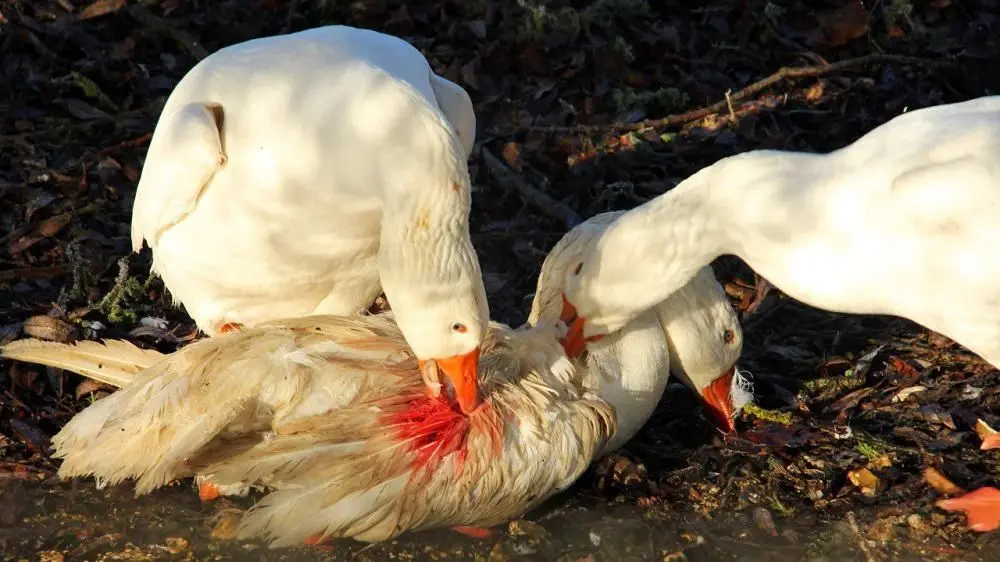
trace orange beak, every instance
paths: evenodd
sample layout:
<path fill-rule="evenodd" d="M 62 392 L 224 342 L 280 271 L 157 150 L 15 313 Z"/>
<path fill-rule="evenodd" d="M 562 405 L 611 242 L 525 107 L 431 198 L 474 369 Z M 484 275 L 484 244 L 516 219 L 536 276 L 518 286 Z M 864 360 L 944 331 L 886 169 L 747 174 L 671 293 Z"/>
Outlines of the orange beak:
<path fill-rule="evenodd" d="M 479 406 L 478 385 L 477 381 L 478 373 L 478 360 L 480 351 L 478 347 L 467 354 L 440 359 L 433 359 L 438 369 L 447 377 L 455 391 L 455 397 L 462 412 L 466 414 L 472 413 Z M 427 361 L 418 360 L 419 367 L 423 370 Z M 431 389 L 432 395 L 436 395 L 440 392 L 439 388 Z"/>
<path fill-rule="evenodd" d="M 702 397 L 717 426 L 728 434 L 736 429 L 733 417 L 734 409 L 732 405 L 730 391 L 735 371 L 735 365 L 716 379 L 702 391 Z"/>
<path fill-rule="evenodd" d="M 562 295 L 563 305 L 560 320 L 566 324 L 568 330 L 566 334 L 560 341 L 568 357 L 573 358 L 580 357 L 586 348 L 587 342 L 600 340 L 605 336 L 601 335 L 584 338 L 584 327 L 585 319 L 577 315 L 575 307 Z"/>

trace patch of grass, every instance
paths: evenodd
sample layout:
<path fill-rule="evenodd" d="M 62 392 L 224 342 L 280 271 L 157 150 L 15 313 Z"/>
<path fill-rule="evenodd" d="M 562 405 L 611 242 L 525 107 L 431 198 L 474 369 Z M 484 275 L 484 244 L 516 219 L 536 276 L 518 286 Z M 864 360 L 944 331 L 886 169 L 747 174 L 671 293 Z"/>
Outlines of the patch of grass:
<path fill-rule="evenodd" d="M 859 439 L 855 446 L 855 450 L 858 452 L 871 462 L 873 462 L 881 456 L 882 452 L 874 443 L 867 442 Z"/>
<path fill-rule="evenodd" d="M 888 453 L 896 449 L 893 445 L 866 432 L 862 431 L 855 431 L 855 437 L 856 441 L 855 446 L 855 450 L 863 456 L 870 462 L 875 462 Z"/>

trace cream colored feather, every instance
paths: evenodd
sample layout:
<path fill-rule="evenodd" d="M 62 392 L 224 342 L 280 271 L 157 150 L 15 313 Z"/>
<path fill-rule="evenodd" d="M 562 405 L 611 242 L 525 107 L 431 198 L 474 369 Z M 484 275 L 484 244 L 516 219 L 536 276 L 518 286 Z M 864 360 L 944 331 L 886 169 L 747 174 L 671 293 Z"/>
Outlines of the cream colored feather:
<path fill-rule="evenodd" d="M 107 340 L 103 342 L 82 341 L 72 345 L 61 344 L 37 340 L 19 340 L 8 344 L 0 348 L 0 357 L 27 362 L 31 362 L 69 370 L 109 385 L 120 387 L 133 379 L 141 372 L 163 359 L 164 355 L 154 350 L 144 350 L 124 340 Z"/>

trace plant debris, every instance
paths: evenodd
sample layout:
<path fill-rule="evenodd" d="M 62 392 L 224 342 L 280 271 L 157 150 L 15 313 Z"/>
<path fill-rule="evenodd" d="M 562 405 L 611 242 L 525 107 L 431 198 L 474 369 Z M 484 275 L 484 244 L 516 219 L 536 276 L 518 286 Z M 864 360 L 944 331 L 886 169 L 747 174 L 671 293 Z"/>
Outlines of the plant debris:
<path fill-rule="evenodd" d="M 0 4 L 0 65 L 6 85 L 0 100 L 0 342 L 29 335 L 57 341 L 124 337 L 143 347 L 168 352 L 199 337 L 194 325 L 151 271 L 149 251 L 131 255 L 130 210 L 146 149 L 166 96 L 188 70 L 211 51 L 254 38 L 339 22 L 403 36 L 427 55 L 434 70 L 468 89 L 478 114 L 477 146 L 469 162 L 474 188 L 471 223 L 494 318 L 513 325 L 524 321 L 544 254 L 570 226 L 598 212 L 636 207 L 720 158 L 753 149 L 833 151 L 907 110 L 1000 92 L 1000 6 L 995 2 L 813 0 L 774 1 L 520 0 L 516 2 L 275 0 L 208 1 L 41 0 Z M 999 544 L 970 531 L 997 528 L 1000 463 L 995 451 L 1000 396 L 995 369 L 948 339 L 897 318 L 832 314 L 800 305 L 731 257 L 712 264 L 743 319 L 745 342 L 740 368 L 752 372 L 757 404 L 738 417 L 739 433 L 723 437 L 704 419 L 698 398 L 674 382 L 644 430 L 616 455 L 597 463 L 574 487 L 539 509 L 479 540 L 446 530 L 408 535 L 385 545 L 342 543 L 294 551 L 294 559 L 425 560 L 984 560 L 1000 558 Z M 74 415 L 106 390 L 71 373 L 0 362 L 0 549 L 12 559 L 277 560 L 286 555 L 236 540 L 235 514 L 254 499 L 221 499 L 202 505 L 189 481 L 137 499 L 127 485 L 96 489 L 93 481 L 59 482 L 48 440 Z"/>

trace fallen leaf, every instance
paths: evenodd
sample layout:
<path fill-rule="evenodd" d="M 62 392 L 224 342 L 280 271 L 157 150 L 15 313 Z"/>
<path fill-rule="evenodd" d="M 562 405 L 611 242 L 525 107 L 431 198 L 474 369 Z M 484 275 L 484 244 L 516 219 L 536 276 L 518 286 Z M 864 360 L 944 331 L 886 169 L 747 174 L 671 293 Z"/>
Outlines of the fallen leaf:
<path fill-rule="evenodd" d="M 12 418 L 9 422 L 14 434 L 34 451 L 38 453 L 44 454 L 48 448 L 50 443 L 50 437 L 36 426 L 20 419 Z"/>
<path fill-rule="evenodd" d="M 522 519 L 511 521 L 508 526 L 508 531 L 511 536 L 527 536 L 541 538 L 547 536 L 548 533 L 544 527 L 534 522 Z"/>
<path fill-rule="evenodd" d="M 934 467 L 928 467 L 922 472 L 926 483 L 941 494 L 952 495 L 963 494 L 965 490 L 955 484 Z"/>
<path fill-rule="evenodd" d="M 881 469 L 891 467 L 893 463 L 891 457 L 887 454 L 883 454 L 870 463 L 870 467 L 871 466 L 877 469 Z"/>
<path fill-rule="evenodd" d="M 57 551 L 53 550 L 48 550 L 40 553 L 38 558 L 39 562 L 63 562 L 65 558 L 63 554 Z"/>
<path fill-rule="evenodd" d="M 70 341 L 74 334 L 75 327 L 61 319 L 45 315 L 37 315 L 25 320 L 22 328 L 25 335 L 35 338 L 63 343 Z"/>
<path fill-rule="evenodd" d="M 110 115 L 104 111 L 76 98 L 69 98 L 65 100 L 66 110 L 74 117 L 82 121 L 107 119 L 111 119 Z"/>
<path fill-rule="evenodd" d="M 872 497 L 876 496 L 881 482 L 878 477 L 867 468 L 859 468 L 848 472 L 848 477 L 852 484 L 858 488 L 865 497 Z"/>
<path fill-rule="evenodd" d="M 522 172 L 520 160 L 521 152 L 520 146 L 515 142 L 508 142 L 503 146 L 502 155 L 504 161 L 509 167 L 520 173 Z"/>
<path fill-rule="evenodd" d="M 890 365 L 905 378 L 910 379 L 915 379 L 919 377 L 919 373 L 914 367 L 904 360 L 895 356 L 890 356 L 889 361 Z"/>
<path fill-rule="evenodd" d="M 893 402 L 902 402 L 908 397 L 912 395 L 917 393 L 926 391 L 927 387 L 920 385 L 907 387 L 902 389 L 893 396 L 891 400 Z"/>
<path fill-rule="evenodd" d="M 821 100 L 825 91 L 825 83 L 822 81 L 818 81 L 806 90 L 804 97 L 805 101 L 812 102 L 816 102 Z"/>
<path fill-rule="evenodd" d="M 186 550 L 189 546 L 189 541 L 182 537 L 167 537 L 165 540 L 167 550 L 172 554 L 177 554 Z"/>
<path fill-rule="evenodd" d="M 85 396 L 101 390 L 113 390 L 113 387 L 98 381 L 91 379 L 85 379 L 79 384 L 77 386 L 75 390 L 75 399 L 79 400 Z"/>
<path fill-rule="evenodd" d="M 78 20 L 85 20 L 109 14 L 120 10 L 125 4 L 125 0 L 96 0 L 81 11 L 77 17 Z"/>
<path fill-rule="evenodd" d="M 982 419 L 978 419 L 976 425 L 976 431 L 982 440 L 980 450 L 988 450 L 1000 448 L 1000 432 L 996 431 L 984 421 Z"/>
<path fill-rule="evenodd" d="M 1000 490 L 993 487 L 983 487 L 956 498 L 938 500 L 935 505 L 940 508 L 949 511 L 962 511 L 966 514 L 968 527 L 972 530 L 982 532 L 992 531 L 1000 528 Z"/>
<path fill-rule="evenodd" d="M 225 509 L 216 514 L 213 518 L 214 522 L 210 535 L 213 538 L 224 540 L 232 540 L 238 535 L 239 527 L 243 514 L 241 511 L 232 509 Z"/>
<path fill-rule="evenodd" d="M 869 31 L 869 13 L 860 0 L 850 0 L 844 6 L 818 14 L 817 19 L 820 26 L 819 33 L 813 36 L 810 42 L 814 44 L 824 44 L 830 47 L 840 46 L 861 37 Z"/>
<path fill-rule="evenodd" d="M 12 255 L 18 254 L 28 249 L 47 237 L 53 236 L 72 221 L 72 214 L 68 212 L 53 216 L 43 221 L 36 226 L 32 234 L 24 236 L 15 241 L 12 241 L 8 246 L 8 252 Z"/>

